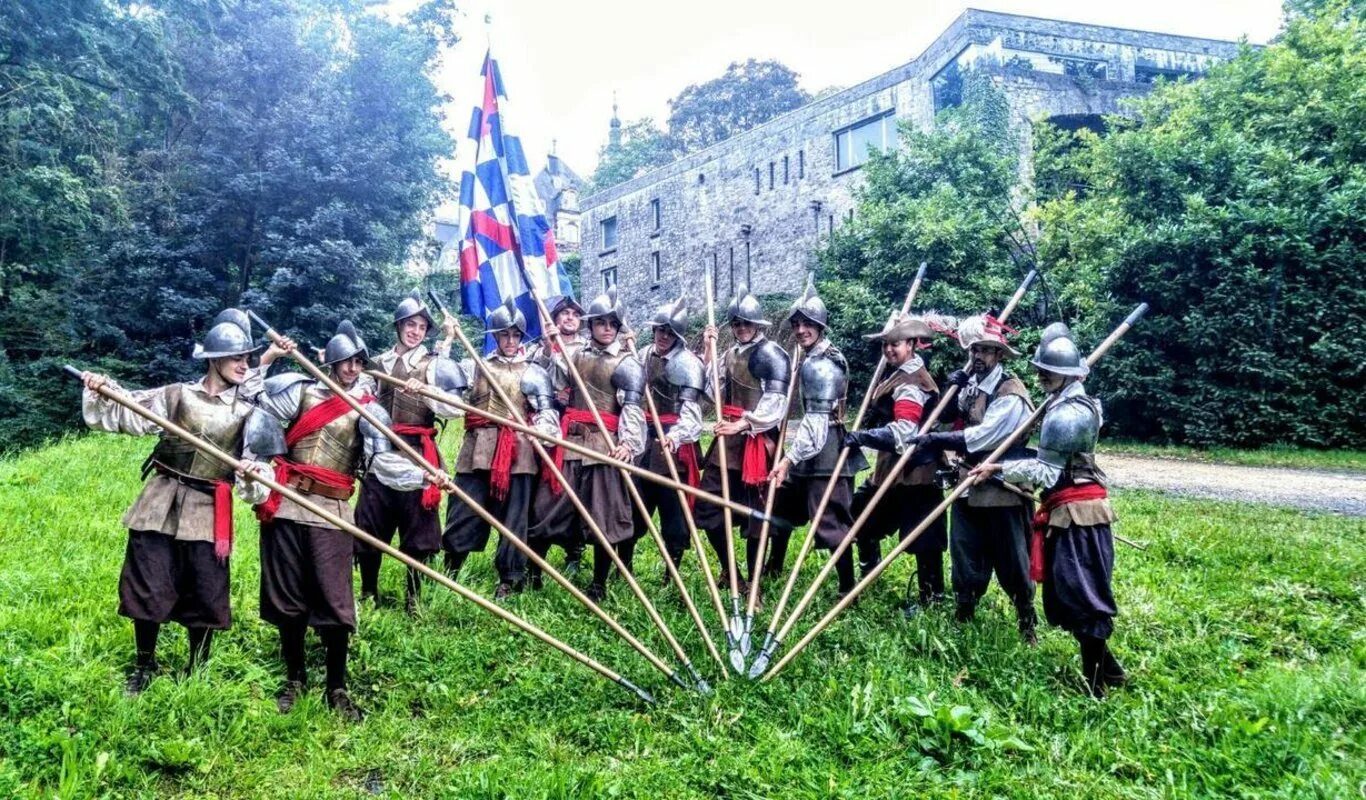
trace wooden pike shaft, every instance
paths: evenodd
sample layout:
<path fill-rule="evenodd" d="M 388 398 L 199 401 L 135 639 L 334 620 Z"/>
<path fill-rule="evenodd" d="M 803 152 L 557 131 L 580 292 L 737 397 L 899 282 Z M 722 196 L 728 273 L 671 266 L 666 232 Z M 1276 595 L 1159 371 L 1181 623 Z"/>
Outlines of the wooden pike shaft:
<path fill-rule="evenodd" d="M 636 581 L 634 576 L 617 555 L 614 547 L 606 546 L 623 578 L 641 601 L 684 668 L 701 683 L 701 678 L 670 628 L 659 615 Z M 609 446 L 616 446 L 616 440 L 609 432 L 592 396 L 588 391 L 571 358 L 566 355 L 564 362 L 578 392 L 585 398 L 597 426 Z M 622 469 L 623 462 L 608 459 L 605 463 L 618 468 L 628 492 L 656 542 L 664 553 L 662 538 L 646 511 L 644 503 L 626 470 Z M 543 328 L 555 342 L 559 342 L 559 334 L 542 299 L 534 289 L 535 284 L 528 279 L 527 284 L 531 289 L 530 293 L 545 324 Z M 467 341 L 460 330 L 461 338 Z"/>
<path fill-rule="evenodd" d="M 721 666 L 723 675 L 727 674 L 726 665 L 716 648 L 714 641 L 707 630 L 691 596 L 665 547 L 661 536 L 657 542 L 670 579 L 678 590 L 694 623 L 703 637 L 709 651 Z M 715 603 L 720 620 L 724 623 L 725 615 L 713 580 L 708 557 L 698 534 L 694 517 L 686 495 L 681 491 L 677 491 L 679 504 L 703 573 L 709 593 Z M 643 394 L 649 418 L 655 433 L 656 443 L 662 450 L 671 479 L 676 483 L 682 484 L 673 451 L 662 447 L 666 434 L 659 419 L 658 409 L 648 384 Z M 632 347 L 632 355 L 639 359 L 641 355 Z"/>
<path fill-rule="evenodd" d="M 723 511 L 723 532 L 725 547 L 727 551 L 727 576 L 733 615 L 738 618 L 740 608 L 738 575 L 734 550 L 733 520 L 729 508 L 725 507 Z M 720 389 L 718 356 L 714 338 L 708 345 L 712 394 L 716 413 L 718 418 L 722 417 L 722 397 Z M 729 476 L 726 437 L 717 434 L 716 443 L 719 470 L 723 476 Z M 714 288 L 712 284 L 712 277 L 709 273 L 704 283 L 709 326 L 715 327 L 714 302 Z M 722 497 L 726 501 L 730 501 L 730 489 L 728 477 L 721 480 Z"/>
<path fill-rule="evenodd" d="M 877 504 L 895 482 L 888 480 L 876 491 L 863 511 L 855 521 L 808 588 L 777 635 L 778 642 L 786 637 L 814 598 L 820 587 L 834 569 L 839 558 L 852 543 L 859 532 L 872 515 Z M 1038 274 L 1032 270 L 1022 282 L 1000 315 L 999 321 L 1004 322 L 1018 305 Z M 950 386 L 928 418 L 922 421 L 920 430 L 931 430 L 956 394 L 957 386 Z M 912 446 L 907 448 L 888 475 L 900 475 L 917 448 Z"/>
<path fill-rule="evenodd" d="M 328 522 L 339 530 L 396 559 L 503 621 L 525 632 L 606 678 L 629 690 L 648 703 L 653 703 L 653 697 L 621 675 L 541 629 L 464 587 L 427 565 L 367 533 L 292 489 L 277 482 L 270 476 L 248 472 L 251 478 Z M 101 395 L 117 403 L 236 471 L 247 471 L 248 462 L 235 457 L 168 420 L 143 407 L 118 391 L 103 386 L 98 391 Z M 79 380 L 81 372 L 68 365 L 64 369 Z"/>
<path fill-rule="evenodd" d="M 335 394 L 344 398 L 364 418 L 380 431 L 444 490 L 457 498 L 502 537 L 565 588 L 657 668 L 672 678 L 676 678 L 672 670 L 639 641 L 578 589 L 486 509 L 461 489 L 439 468 L 427 462 L 420 453 L 348 393 L 325 372 L 295 349 L 290 354 L 307 372 L 322 382 Z M 256 322 L 265 328 L 267 337 L 278 344 L 282 336 L 258 316 L 251 313 Z M 384 374 L 371 370 L 367 374 L 378 376 Z"/>
<path fill-rule="evenodd" d="M 776 455 L 780 458 L 784 447 L 791 407 L 794 398 L 800 365 L 800 346 L 794 346 L 791 357 L 792 367 L 784 409 L 784 415 L 779 427 L 775 450 Z M 756 579 L 751 582 L 746 608 L 747 627 L 755 615 L 758 601 L 760 581 Z M 769 479 L 765 502 L 765 516 L 771 516 L 778 483 Z M 762 555 L 765 551 L 769 532 L 769 522 L 767 518 L 761 525 L 758 539 L 757 552 Z"/>
<path fill-rule="evenodd" d="M 904 552 L 915 542 L 918 537 L 960 497 L 976 481 L 975 477 L 970 476 L 962 481 L 886 556 L 796 644 L 761 678 L 764 682 L 775 676 L 841 613 Z M 1055 398 L 1051 398 L 1039 406 L 1013 433 L 987 456 L 981 464 L 994 464 L 1041 420 Z M 1147 313 L 1148 306 L 1143 302 L 1085 359 L 1088 366 L 1093 365 Z"/>
<path fill-rule="evenodd" d="M 840 475 L 851 451 L 847 448 L 842 448 L 813 515 L 809 526 L 771 618 L 768 631 L 770 635 L 776 630 L 799 576 L 800 570 L 815 543 L 815 531 L 826 510 L 840 479 Z M 862 400 L 853 424 L 852 430 L 858 430 L 886 365 L 886 357 L 880 357 Z M 900 314 L 908 313 L 922 284 L 928 265 L 922 262 L 904 299 Z"/>

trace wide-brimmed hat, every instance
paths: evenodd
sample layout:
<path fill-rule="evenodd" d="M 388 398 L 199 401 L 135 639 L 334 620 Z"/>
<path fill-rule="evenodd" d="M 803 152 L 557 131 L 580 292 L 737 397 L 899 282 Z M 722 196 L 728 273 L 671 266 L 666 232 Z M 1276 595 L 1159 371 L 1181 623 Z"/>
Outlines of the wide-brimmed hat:
<path fill-rule="evenodd" d="M 924 319 L 906 314 L 898 314 L 890 318 L 882 330 L 876 333 L 865 335 L 861 338 L 871 341 L 898 341 L 916 339 L 929 339 L 933 337 L 934 331 Z"/>
<path fill-rule="evenodd" d="M 1015 332 L 987 313 L 961 320 L 957 330 L 959 342 L 964 350 L 968 350 L 975 344 L 994 346 L 1011 356 L 1021 355 L 1006 341 L 1006 334 Z"/>

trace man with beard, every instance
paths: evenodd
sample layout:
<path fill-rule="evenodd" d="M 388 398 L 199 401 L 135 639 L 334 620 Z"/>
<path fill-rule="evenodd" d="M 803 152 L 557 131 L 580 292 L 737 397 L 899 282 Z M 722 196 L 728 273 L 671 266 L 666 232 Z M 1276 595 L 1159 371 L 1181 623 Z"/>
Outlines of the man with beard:
<path fill-rule="evenodd" d="M 1003 487 L 988 482 L 975 485 L 953 504 L 951 516 L 950 554 L 957 620 L 970 621 L 994 574 L 1013 603 L 1021 636 L 1030 646 L 1036 642 L 1036 615 L 1033 607 L 1034 585 L 1028 570 L 1029 501 Z M 957 417 L 955 430 L 922 434 L 916 438 L 917 447 L 965 454 L 962 478 L 1022 424 L 1034 408 L 1024 384 L 1002 367 L 1003 358 L 1019 354 L 1006 342 L 1004 327 L 987 314 L 963 321 L 958 328 L 959 343 L 968 350 L 971 359 L 970 372 L 957 370 L 948 377 L 948 382 L 961 387 L 956 406 L 946 417 Z"/>
<path fill-rule="evenodd" d="M 560 546 L 565 552 L 564 574 L 571 577 L 577 574 L 586 545 L 576 510 L 562 492 L 555 491 L 551 481 L 544 477 L 536 483 L 529 519 L 528 540 L 537 553 L 544 557 L 552 546 Z M 581 325 L 583 310 L 574 298 L 566 295 L 558 298 L 548 309 L 561 341 L 555 344 L 546 336 L 531 352 L 528 359 L 549 372 L 554 372 L 554 356 L 560 346 L 572 355 L 584 346 L 586 339 Z M 561 413 L 567 406 L 572 389 L 566 386 L 561 388 L 554 399 L 556 412 Z M 528 568 L 533 588 L 541 588 L 540 569 L 532 564 Z"/>
<path fill-rule="evenodd" d="M 943 494 L 936 477 L 937 455 L 931 447 L 917 453 L 899 474 L 891 474 L 892 467 L 919 433 L 922 417 L 937 403 L 939 391 L 920 354 L 930 348 L 934 332 L 924 319 L 901 314 L 878 333 L 863 338 L 880 342 L 889 373 L 873 391 L 868 428 L 848 434 L 849 446 L 869 447 L 879 451 L 872 477 L 856 490 L 851 513 L 858 519 L 878 487 L 890 481 L 893 487 L 887 492 L 861 530 L 857 540 L 860 568 L 865 575 L 881 561 L 881 540 L 896 529 L 904 539 L 942 500 Z M 947 547 L 946 523 L 941 516 L 907 549 L 916 559 L 915 595 L 908 590 L 908 603 L 903 613 L 912 617 L 924 606 L 941 601 L 944 595 L 943 553 Z"/>
<path fill-rule="evenodd" d="M 641 465 L 661 475 L 669 475 L 666 459 L 672 455 L 682 472 L 680 476 L 694 488 L 700 483 L 698 442 L 702 432 L 702 418 L 699 400 L 703 391 L 703 364 L 686 346 L 687 312 L 683 297 L 679 298 L 657 309 L 650 325 L 653 341 L 644 356 L 645 382 L 665 435 L 662 440 L 657 438 L 652 423 L 645 428 L 646 455 Z M 637 479 L 636 487 L 650 516 L 658 509 L 661 532 L 669 558 L 678 566 L 692 539 L 676 489 Z M 634 518 L 637 538 L 646 534 L 647 522 L 637 511 Z M 664 580 L 667 586 L 669 578 L 666 570 Z"/>
<path fill-rule="evenodd" d="M 186 627 L 189 641 L 188 671 L 193 671 L 209 657 L 213 631 L 226 629 L 231 623 L 229 561 L 233 539 L 231 499 L 234 471 L 97 392 L 102 387 L 124 391 L 106 376 L 85 371 L 81 415 L 93 429 L 135 435 L 160 434 L 160 439 L 143 467 L 144 487 L 121 521 L 129 532 L 119 584 L 119 614 L 132 619 L 137 659 L 125 687 L 130 696 L 142 692 L 159 669 L 156 653 L 160 627 L 170 621 Z M 226 452 L 242 455 L 244 422 L 253 408 L 243 388 L 251 373 L 247 356 L 257 350 L 247 329 L 221 315 L 196 347 L 192 357 L 205 362 L 205 375 L 196 381 L 127 393 L 141 406 L 196 433 Z M 239 473 L 235 480 L 238 497 L 252 505 L 265 500 L 266 489 Z"/>
<path fill-rule="evenodd" d="M 585 316 L 590 328 L 590 341 L 572 353 L 556 353 L 553 379 L 558 390 L 572 385 L 567 359 L 571 359 L 590 397 L 573 390 L 561 420 L 562 437 L 568 441 L 620 461 L 634 460 L 644 452 L 644 416 L 641 406 L 644 388 L 643 367 L 618 340 L 623 327 L 623 316 L 614 287 L 592 300 Z M 607 540 L 629 570 L 632 562 L 635 544 L 632 509 L 623 473 L 609 462 L 586 460 L 579 454 L 557 450 L 565 477 L 601 528 Z M 601 543 L 596 542 L 592 582 L 586 594 L 595 601 L 603 599 L 613 562 Z M 600 432 L 591 408 L 598 409 L 607 428 L 616 437 L 615 447 Z M 559 492 L 558 484 L 551 481 L 550 491 Z M 582 520 L 575 520 L 574 525 L 581 528 Z"/>
<path fill-rule="evenodd" d="M 465 418 L 466 432 L 456 464 L 455 485 L 525 542 L 529 510 L 537 468 L 535 453 L 527 436 L 471 411 Z M 530 417 L 537 430 L 559 436 L 559 417 L 554 408 L 550 379 L 543 368 L 528 361 L 521 346 L 527 325 L 525 317 L 510 298 L 488 316 L 485 332 L 493 336 L 497 349 L 484 360 L 484 370 L 477 367 L 472 359 L 460 363 L 468 404 L 498 417 L 515 417 L 492 387 L 494 381 L 513 402 L 521 402 L 520 417 Z M 491 527 L 469 505 L 453 496 L 448 501 L 446 530 L 442 538 L 446 569 L 452 580 L 456 579 L 469 553 L 486 549 Z M 494 561 L 500 579 L 494 597 L 499 601 L 523 589 L 527 575 L 527 559 L 520 549 L 500 538 Z"/>
<path fill-rule="evenodd" d="M 817 546 L 834 551 L 852 524 L 851 506 L 854 475 L 868 466 L 860 448 L 853 451 L 842 468 L 824 516 L 818 520 L 811 519 L 832 476 L 840 451 L 846 447 L 845 412 L 848 368 L 844 355 L 824 336 L 828 321 L 827 308 L 815 291 L 814 280 L 809 278 L 805 291 L 794 304 L 789 315 L 794 337 L 804 353 L 798 379 L 804 413 L 788 444 L 787 451 L 769 476 L 780 484 L 774 499 L 774 515 L 798 525 L 811 521 Z M 789 538 L 788 531 L 774 531 L 770 549 L 763 574 L 775 576 L 782 572 Z M 855 586 L 852 550 L 847 548 L 835 564 L 841 598 Z"/>
<path fill-rule="evenodd" d="M 346 689 L 349 636 L 356 626 L 356 611 L 351 576 L 352 538 L 319 516 L 277 493 L 256 509 L 261 523 L 261 618 L 278 628 L 287 679 L 276 700 L 282 714 L 290 710 L 306 688 L 305 637 L 308 626 L 316 629 L 325 647 L 326 678 L 325 701 L 345 718 L 357 722 L 362 716 Z M 348 523 L 354 519 L 349 501 L 362 462 L 395 476 L 413 475 L 399 468 L 407 460 L 343 398 L 305 374 L 292 372 L 267 378 L 256 409 L 247 420 L 247 444 L 255 454 L 276 458 L 275 479 Z M 375 400 L 372 381 L 362 375 L 368 361 L 368 349 L 350 322 L 343 321 L 324 349 L 323 362 L 338 385 L 387 425 L 389 416 Z M 412 483 L 397 482 L 396 491 L 420 490 L 423 480 L 418 472 Z"/>
<path fill-rule="evenodd" d="M 392 348 L 375 357 L 372 367 L 407 383 L 401 390 L 386 382 L 377 389 L 377 399 L 391 419 L 392 430 L 420 451 L 426 461 L 440 468 L 444 466 L 436 443 L 436 420 L 456 417 L 459 411 L 415 392 L 418 387 L 435 385 L 438 370 L 455 367 L 423 344 L 434 323 L 426 307 L 415 296 L 403 299 L 392 317 L 397 340 Z M 362 480 L 355 516 L 358 527 L 387 544 L 391 543 L 397 529 L 400 551 L 424 563 L 439 550 L 441 540 L 438 512 L 442 496 L 441 488 L 428 482 L 423 488 L 424 473 L 419 466 L 407 460 L 397 461 L 382 460 L 370 463 Z M 357 539 L 353 546 L 361 578 L 361 599 L 380 604 L 378 583 L 382 553 Z M 409 614 L 415 613 L 420 584 L 420 573 L 409 568 L 405 588 L 405 607 Z M 402 492 L 395 486 L 423 486 Z"/>
<path fill-rule="evenodd" d="M 764 319 L 760 301 L 742 284 L 727 309 L 727 320 L 735 342 L 721 357 L 720 371 L 722 407 L 718 412 L 717 437 L 706 456 L 701 489 L 721 497 L 723 480 L 729 484 L 730 496 L 754 508 L 762 508 L 779 426 L 786 412 L 787 390 L 791 375 L 791 360 L 786 351 L 764 335 L 770 322 Z M 725 583 L 733 554 L 727 551 L 723 509 L 712 503 L 700 503 L 695 508 L 695 523 L 704 531 L 721 562 L 721 583 Z M 740 522 L 747 544 L 747 580 L 755 579 L 759 561 L 758 545 L 759 523 L 751 519 L 736 519 L 732 522 Z M 725 474 L 721 473 L 719 447 L 724 440 L 728 466 Z M 717 337 L 716 327 L 707 326 L 703 337 L 714 344 Z M 785 534 L 771 529 L 771 536 Z"/>
<path fill-rule="evenodd" d="M 1034 518 L 1030 553 L 1033 578 L 1043 581 L 1044 611 L 1049 622 L 1068 631 L 1078 641 L 1086 686 L 1095 697 L 1104 697 L 1108 688 L 1125 684 L 1126 674 L 1107 646 L 1117 611 L 1111 583 L 1114 557 L 1111 524 L 1117 519 L 1107 498 L 1106 477 L 1096 463 L 1094 451 L 1103 418 L 1100 400 L 1086 394 L 1082 382 L 1089 371 L 1065 324 L 1055 323 L 1046 329 L 1032 362 L 1050 402 L 1042 422 L 1037 458 L 1015 459 L 976 468 L 972 473 L 983 481 L 998 473 L 1003 480 L 1030 489 L 1043 488 L 1042 503 Z"/>

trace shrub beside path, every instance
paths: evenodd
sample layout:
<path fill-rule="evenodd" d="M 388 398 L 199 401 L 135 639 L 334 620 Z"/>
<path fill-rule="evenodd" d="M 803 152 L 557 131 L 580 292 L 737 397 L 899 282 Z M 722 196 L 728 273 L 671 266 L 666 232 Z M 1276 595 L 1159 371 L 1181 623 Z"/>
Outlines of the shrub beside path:
<path fill-rule="evenodd" d="M 1103 453 L 1097 459 L 1116 488 L 1148 489 L 1195 497 L 1229 500 L 1330 512 L 1351 516 L 1366 516 L 1366 474 L 1307 469 L 1243 466 Z"/>

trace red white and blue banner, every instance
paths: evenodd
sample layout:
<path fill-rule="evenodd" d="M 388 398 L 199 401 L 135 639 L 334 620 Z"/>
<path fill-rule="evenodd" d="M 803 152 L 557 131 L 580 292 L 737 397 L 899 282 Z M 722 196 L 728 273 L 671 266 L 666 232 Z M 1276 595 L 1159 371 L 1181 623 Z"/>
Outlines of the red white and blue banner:
<path fill-rule="evenodd" d="M 461 174 L 458 235 L 445 245 L 438 268 L 452 269 L 458 263 L 464 312 L 484 319 L 511 295 L 525 316 L 528 324 L 527 340 L 541 336 L 541 320 L 527 286 L 530 280 L 542 299 L 573 294 L 571 283 L 558 262 L 553 234 L 518 137 L 506 132 L 507 95 L 495 60 L 487 52 L 481 72 L 484 87 L 482 103 L 474 108 L 469 131 L 471 153 Z M 486 338 L 486 348 L 492 350 L 491 336 Z"/>

